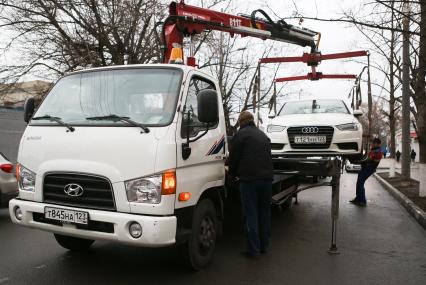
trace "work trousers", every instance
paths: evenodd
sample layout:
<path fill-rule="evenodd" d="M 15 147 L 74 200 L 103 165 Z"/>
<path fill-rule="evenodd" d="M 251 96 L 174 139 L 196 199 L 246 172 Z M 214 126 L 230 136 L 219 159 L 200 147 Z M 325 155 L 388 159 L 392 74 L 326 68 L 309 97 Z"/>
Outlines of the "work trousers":
<path fill-rule="evenodd" d="M 271 214 L 271 202 L 272 180 L 268 179 L 266 180 L 240 181 L 240 189 L 243 212 L 245 219 L 245 231 L 247 238 L 247 253 L 253 256 L 258 255 L 262 252 L 266 252 L 270 242 Z"/>
<path fill-rule="evenodd" d="M 360 202 L 366 203 L 367 202 L 365 192 L 365 187 L 364 185 L 367 179 L 375 172 L 375 168 L 363 166 L 358 174 L 358 176 L 356 186 L 356 200 Z"/>

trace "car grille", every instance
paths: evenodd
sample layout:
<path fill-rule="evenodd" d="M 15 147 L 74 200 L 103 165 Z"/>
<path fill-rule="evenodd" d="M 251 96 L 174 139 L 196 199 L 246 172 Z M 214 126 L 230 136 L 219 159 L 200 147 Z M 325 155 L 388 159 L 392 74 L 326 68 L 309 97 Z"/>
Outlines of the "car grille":
<path fill-rule="evenodd" d="M 333 137 L 334 129 L 333 127 L 327 126 L 316 126 L 318 129 L 318 133 L 312 134 L 306 134 L 302 133 L 302 129 L 305 127 L 303 126 L 299 127 L 288 127 L 287 132 L 290 144 L 293 149 L 325 149 L 329 148 Z M 324 144 L 298 144 L 294 142 L 295 138 L 295 136 L 320 136 L 318 135 L 325 136 L 326 136 L 326 143 Z"/>
<path fill-rule="evenodd" d="M 55 173 L 46 175 L 44 179 L 43 186 L 44 202 L 61 205 L 81 207 L 86 208 L 112 211 L 116 210 L 111 183 L 105 178 L 94 176 L 81 174 Z M 69 196 L 64 190 L 65 186 L 69 184 L 79 184 L 84 190 L 83 194 L 78 197 Z"/>
<path fill-rule="evenodd" d="M 277 143 L 271 143 L 271 149 L 274 150 L 280 150 L 284 148 L 285 144 Z"/>
<path fill-rule="evenodd" d="M 353 142 L 349 143 L 337 143 L 338 148 L 344 150 L 353 150 L 358 151 L 358 144 L 356 142 Z"/>

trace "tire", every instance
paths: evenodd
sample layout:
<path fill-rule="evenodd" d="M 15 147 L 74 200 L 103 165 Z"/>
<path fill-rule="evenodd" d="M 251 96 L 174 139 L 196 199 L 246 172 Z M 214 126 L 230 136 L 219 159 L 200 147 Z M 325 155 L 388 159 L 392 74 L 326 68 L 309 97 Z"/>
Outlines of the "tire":
<path fill-rule="evenodd" d="M 59 245 L 71 251 L 75 251 L 78 252 L 87 250 L 94 242 L 94 240 L 91 240 L 79 238 L 68 236 L 58 234 L 54 234 L 54 236 Z"/>
<path fill-rule="evenodd" d="M 205 267 L 212 259 L 215 248 L 217 237 L 217 216 L 216 209 L 213 202 L 209 199 L 204 199 L 199 202 L 194 211 L 192 223 L 192 231 L 188 241 L 181 247 L 182 253 L 188 267 L 194 270 L 199 270 Z"/>

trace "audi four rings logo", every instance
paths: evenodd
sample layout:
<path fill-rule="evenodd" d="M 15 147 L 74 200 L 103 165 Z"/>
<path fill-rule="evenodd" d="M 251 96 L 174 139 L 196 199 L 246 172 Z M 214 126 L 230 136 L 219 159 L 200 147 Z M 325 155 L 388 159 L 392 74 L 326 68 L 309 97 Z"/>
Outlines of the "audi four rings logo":
<path fill-rule="evenodd" d="M 302 128 L 302 133 L 311 134 L 316 133 L 320 132 L 319 131 L 318 127 L 306 127 Z"/>
<path fill-rule="evenodd" d="M 82 195 L 84 191 L 83 187 L 77 184 L 71 183 L 72 184 L 67 184 L 64 188 L 64 192 L 68 195 L 74 197 L 78 197 Z"/>

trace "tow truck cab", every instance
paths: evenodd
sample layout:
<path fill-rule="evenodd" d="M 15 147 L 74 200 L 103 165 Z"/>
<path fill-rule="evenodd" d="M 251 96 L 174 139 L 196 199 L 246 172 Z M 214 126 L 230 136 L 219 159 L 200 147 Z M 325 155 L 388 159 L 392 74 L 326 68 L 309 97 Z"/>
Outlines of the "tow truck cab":
<path fill-rule="evenodd" d="M 13 222 L 20 225 L 52 232 L 61 245 L 72 250 L 80 250 L 90 246 L 93 240 L 103 239 L 137 246 L 158 247 L 176 244 L 182 237 L 189 262 L 195 268 L 204 266 L 210 259 L 213 251 L 221 213 L 225 179 L 226 129 L 219 87 L 215 79 L 199 70 L 184 65 L 155 64 L 120 66 L 90 69 L 72 73 L 60 79 L 54 86 L 33 116 L 33 102 L 27 102 L 25 108 L 28 124 L 20 143 L 18 158 L 19 197 L 9 203 L 10 216 Z"/>

